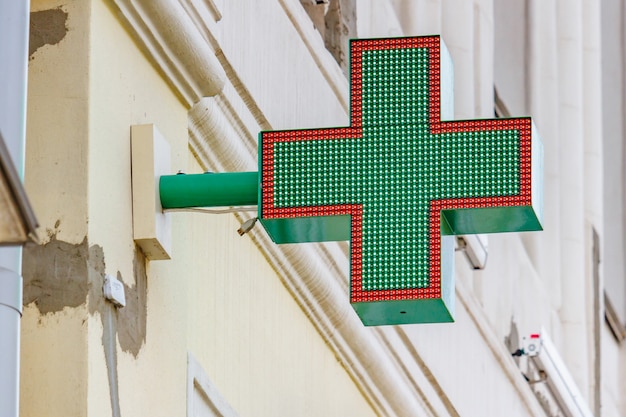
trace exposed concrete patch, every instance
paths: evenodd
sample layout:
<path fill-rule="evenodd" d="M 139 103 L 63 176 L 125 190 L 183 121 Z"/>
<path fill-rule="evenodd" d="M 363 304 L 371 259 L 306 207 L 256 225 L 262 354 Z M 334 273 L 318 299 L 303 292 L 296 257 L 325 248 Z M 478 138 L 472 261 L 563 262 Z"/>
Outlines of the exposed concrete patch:
<path fill-rule="evenodd" d="M 45 45 L 54 45 L 59 43 L 65 36 L 68 30 L 66 25 L 68 13 L 59 8 L 53 9 L 32 12 L 30 15 L 30 25 L 29 56 L 31 60 L 33 55 L 37 50 Z"/>
<path fill-rule="evenodd" d="M 116 308 L 104 298 L 103 287 L 105 272 L 105 263 L 103 250 L 99 245 L 93 245 L 89 250 L 89 279 L 90 285 L 88 309 L 90 313 L 100 312 L 100 316 L 103 321 L 104 333 L 117 334 L 117 338 L 123 351 L 130 353 L 136 358 L 146 339 L 147 305 L 147 287 L 146 260 L 142 252 L 136 248 L 133 263 L 135 285 L 131 286 L 124 283 L 126 306 L 122 308 Z M 112 319 L 105 321 L 105 317 L 109 315 L 112 310 Z M 118 271 L 117 278 L 123 281 L 120 273 Z M 107 330 L 109 323 L 112 328 Z"/>
<path fill-rule="evenodd" d="M 23 275 L 24 283 L 23 304 L 27 305 L 34 302 L 41 314 L 52 313 L 62 311 L 64 307 L 77 307 L 85 303 L 89 289 L 89 284 L 87 280 L 87 260 L 88 250 L 86 237 L 79 245 L 57 240 L 54 234 L 50 241 L 43 245 L 28 244 L 24 246 L 23 265 Z"/>
<path fill-rule="evenodd" d="M 117 310 L 118 326 L 117 330 L 119 343 L 123 351 L 133 354 L 136 358 L 141 347 L 145 343 L 146 337 L 147 307 L 147 285 L 146 262 L 145 256 L 141 250 L 136 249 L 133 264 L 135 285 L 131 287 L 124 283 L 126 302 L 126 307 Z"/>
<path fill-rule="evenodd" d="M 117 309 L 104 298 L 103 287 L 106 266 L 103 248 L 98 245 L 88 246 L 86 237 L 79 245 L 57 240 L 55 231 L 49 231 L 50 241 L 43 245 L 27 244 L 24 248 L 23 275 L 24 282 L 23 305 L 35 304 L 42 315 L 59 312 L 66 307 L 77 307 L 86 303 L 90 314 L 98 312 L 103 319 L 112 307 L 112 333 L 117 335 L 122 350 L 136 357 L 146 340 L 147 306 L 147 285 L 146 258 L 140 250 L 136 249 L 133 263 L 134 285 L 130 286 L 125 283 L 126 307 Z M 123 281 L 120 272 L 117 278 Z"/>

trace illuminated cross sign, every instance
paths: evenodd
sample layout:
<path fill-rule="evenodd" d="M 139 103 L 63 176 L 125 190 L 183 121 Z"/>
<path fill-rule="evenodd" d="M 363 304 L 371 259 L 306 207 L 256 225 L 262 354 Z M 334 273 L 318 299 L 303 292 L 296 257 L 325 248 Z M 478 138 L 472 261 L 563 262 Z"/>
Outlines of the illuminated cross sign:
<path fill-rule="evenodd" d="M 209 206 L 259 205 L 259 220 L 276 243 L 350 240 L 350 301 L 365 325 L 374 325 L 454 321 L 454 241 L 451 235 L 462 234 L 541 230 L 542 212 L 542 146 L 529 118 L 453 121 L 452 64 L 444 44 L 437 36 L 425 37 L 351 41 L 351 122 L 349 127 L 303 130 L 264 132 L 260 135 L 260 172 L 161 176 L 159 189 L 163 209 Z"/>
<path fill-rule="evenodd" d="M 350 127 L 264 132 L 260 135 L 260 183 L 259 218 L 272 239 L 278 243 L 350 240 L 350 301 L 365 325 L 374 325 L 453 321 L 454 299 L 453 239 L 446 235 L 541 230 L 541 204 L 542 146 L 529 118 L 464 121 L 449 121 L 453 116 L 451 62 L 444 44 L 438 36 L 425 37 L 351 41 L 351 120 Z"/>

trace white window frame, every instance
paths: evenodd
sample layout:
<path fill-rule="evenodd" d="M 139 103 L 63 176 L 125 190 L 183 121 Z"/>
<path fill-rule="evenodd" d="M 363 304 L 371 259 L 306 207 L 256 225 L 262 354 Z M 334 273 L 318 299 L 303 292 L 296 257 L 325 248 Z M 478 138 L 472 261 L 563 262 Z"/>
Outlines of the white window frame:
<path fill-rule="evenodd" d="M 196 410 L 196 401 L 204 401 L 204 403 L 212 412 L 211 416 L 226 417 L 240 417 L 237 413 L 227 402 L 221 395 L 200 364 L 190 352 L 188 352 L 187 393 L 187 417 L 206 417 L 194 415 L 194 410 Z"/>

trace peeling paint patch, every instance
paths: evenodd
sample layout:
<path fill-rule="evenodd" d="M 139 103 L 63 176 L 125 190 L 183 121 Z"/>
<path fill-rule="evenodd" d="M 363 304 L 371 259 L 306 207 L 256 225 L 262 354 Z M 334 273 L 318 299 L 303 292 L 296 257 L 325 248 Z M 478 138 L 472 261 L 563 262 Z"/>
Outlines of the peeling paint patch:
<path fill-rule="evenodd" d="M 136 248 L 133 263 L 133 268 L 135 284 L 129 287 L 123 280 L 122 276 L 118 271 L 117 278 L 123 282 L 126 300 L 126 306 L 122 308 L 116 308 L 104 298 L 103 287 L 105 272 L 105 262 L 102 248 L 96 244 L 89 248 L 89 277 L 90 287 L 88 308 L 91 314 L 99 312 L 106 332 L 116 334 L 122 350 L 131 354 L 136 357 L 146 340 L 147 316 L 147 286 L 146 261 L 145 257 L 141 251 Z M 105 324 L 104 319 L 113 308 L 112 320 Z M 108 325 L 112 328 L 107 329 Z"/>
<path fill-rule="evenodd" d="M 133 265 L 135 284 L 132 288 L 124 283 L 126 299 L 126 305 L 123 309 L 118 309 L 118 340 L 123 351 L 131 353 L 136 357 L 141 347 L 145 343 L 146 337 L 147 307 L 147 285 L 146 258 L 141 250 L 136 249 Z"/>
<path fill-rule="evenodd" d="M 89 289 L 89 284 L 87 280 L 87 258 L 88 250 L 86 237 L 79 245 L 57 240 L 54 235 L 49 242 L 43 245 L 27 244 L 24 248 L 23 272 L 24 285 L 23 300 L 24 306 L 34 302 L 41 314 L 59 312 L 65 307 L 77 307 L 85 303 Z"/>
<path fill-rule="evenodd" d="M 66 307 L 78 307 L 86 303 L 90 314 L 99 312 L 102 319 L 113 307 L 113 318 L 110 329 L 117 338 L 123 351 L 130 353 L 136 358 L 146 339 L 147 317 L 147 285 L 146 258 L 139 249 L 135 249 L 133 264 L 134 285 L 124 284 L 126 303 L 124 308 L 115 308 L 104 298 L 103 287 L 106 265 L 103 248 L 98 245 L 88 246 L 86 237 L 79 245 L 57 240 L 55 231 L 49 231 L 50 241 L 43 245 L 28 244 L 24 247 L 23 266 L 24 292 L 23 291 L 23 305 L 34 303 L 43 315 L 62 311 Z M 117 277 L 124 283 L 122 275 L 118 272 Z"/>
<path fill-rule="evenodd" d="M 89 249 L 88 280 L 90 288 L 89 295 L 89 299 L 87 304 L 90 315 L 98 311 L 102 314 L 107 306 L 107 303 L 104 297 L 103 290 L 104 279 L 106 267 L 103 248 L 98 245 L 92 245 Z"/>
<path fill-rule="evenodd" d="M 30 15 L 29 58 L 32 59 L 33 55 L 37 50 L 45 45 L 54 45 L 59 43 L 65 36 L 68 30 L 66 25 L 68 16 L 68 13 L 59 8 L 53 9 L 32 12 Z"/>

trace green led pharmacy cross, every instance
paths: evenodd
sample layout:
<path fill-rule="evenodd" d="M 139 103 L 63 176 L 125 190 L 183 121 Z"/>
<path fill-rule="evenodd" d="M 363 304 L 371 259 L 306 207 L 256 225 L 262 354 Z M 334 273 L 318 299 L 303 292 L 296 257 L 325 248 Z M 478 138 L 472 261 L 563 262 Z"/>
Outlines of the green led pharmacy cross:
<path fill-rule="evenodd" d="M 351 45 L 351 122 L 349 127 L 261 132 L 259 153 L 260 173 L 259 219 L 275 243 L 350 240 L 350 301 L 365 325 L 447 322 L 453 321 L 454 297 L 453 235 L 463 234 L 542 230 L 542 146 L 529 118 L 459 121 L 449 121 L 453 113 L 451 60 L 439 36 L 367 40 L 352 40 Z"/>

